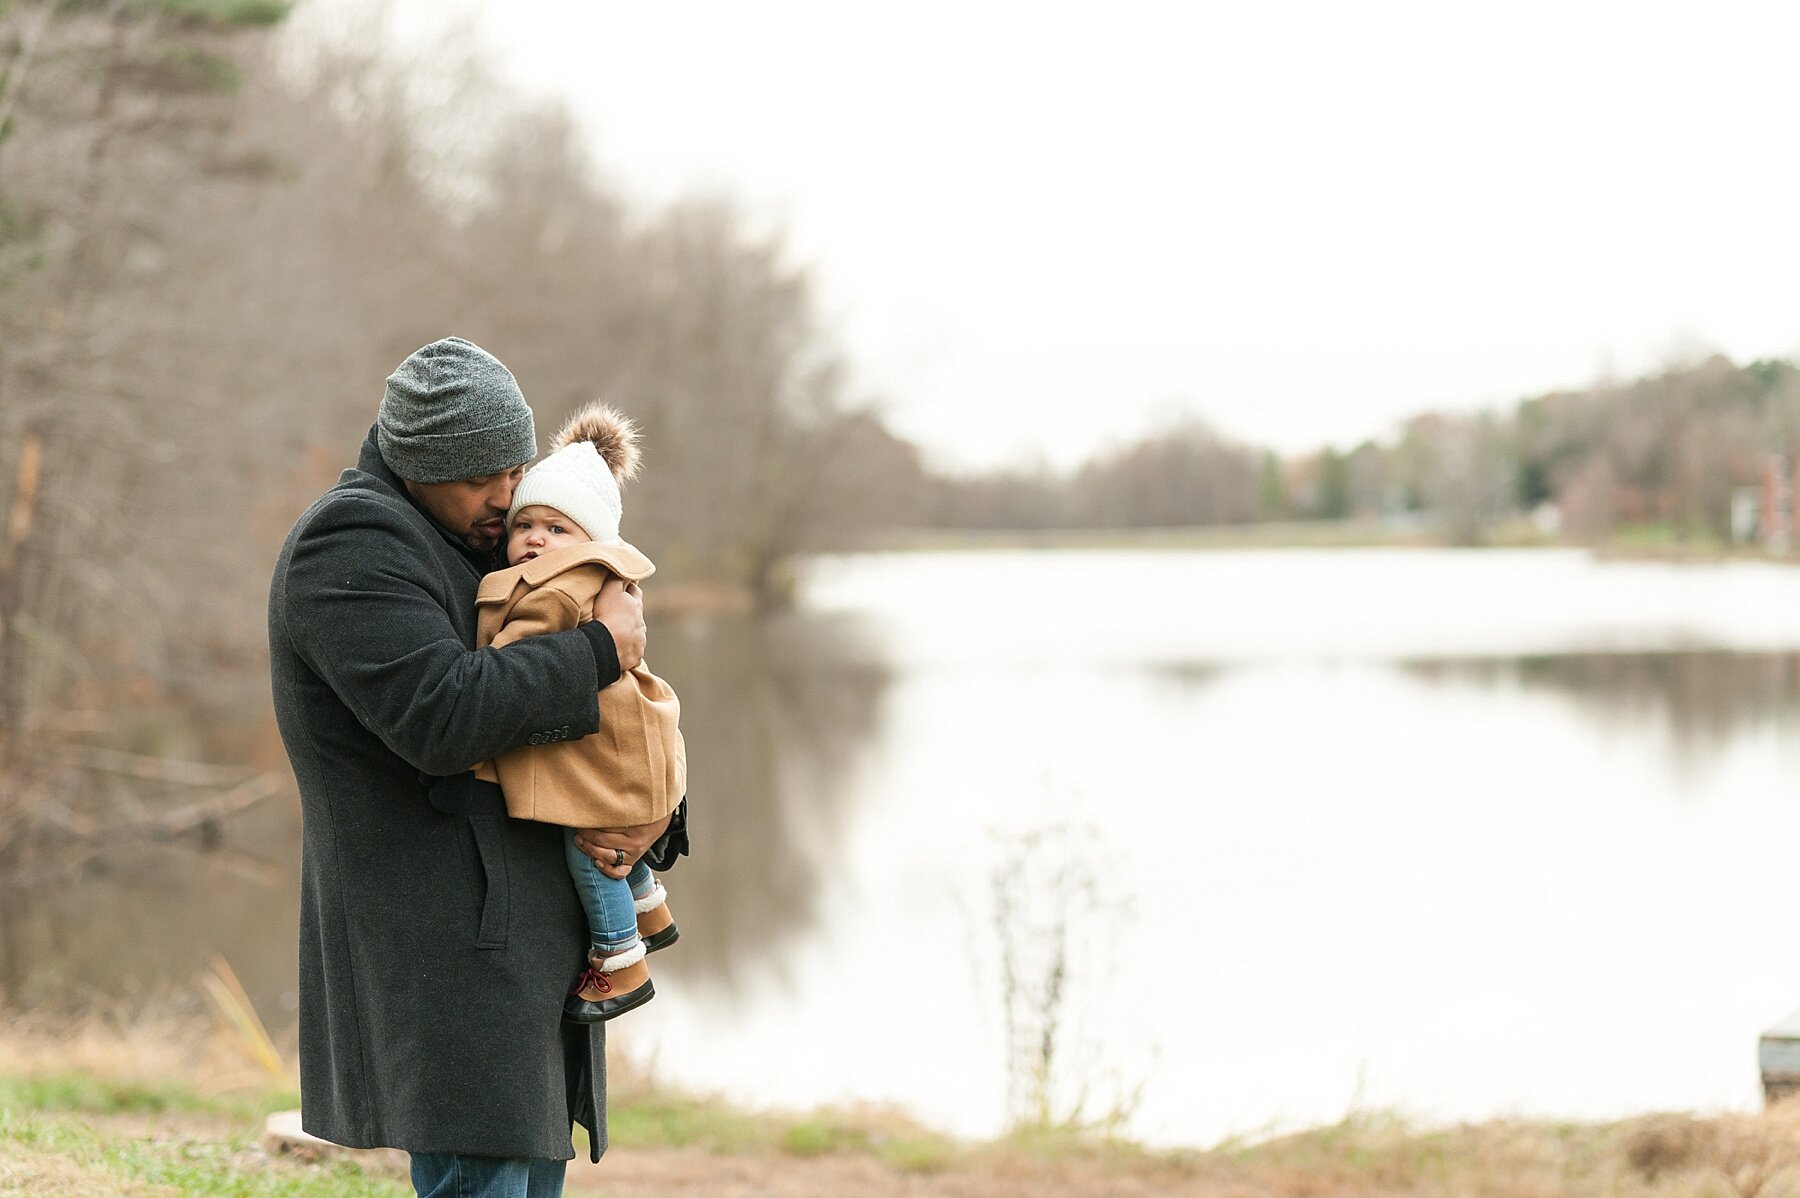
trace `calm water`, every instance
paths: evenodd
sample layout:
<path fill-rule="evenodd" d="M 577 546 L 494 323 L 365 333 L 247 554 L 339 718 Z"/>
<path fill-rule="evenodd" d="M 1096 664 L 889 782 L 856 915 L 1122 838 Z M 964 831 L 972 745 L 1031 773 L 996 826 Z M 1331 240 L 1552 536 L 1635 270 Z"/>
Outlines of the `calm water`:
<path fill-rule="evenodd" d="M 955 1131 L 990 1133 L 1035 1097 L 1059 1112 L 1114 1113 L 1151 1141 L 1191 1143 L 1336 1119 L 1352 1107 L 1396 1107 L 1434 1120 L 1513 1114 L 1601 1117 L 1639 1110 L 1754 1105 L 1756 1032 L 1800 1004 L 1800 951 L 1785 951 L 1800 913 L 1800 571 L 1772 566 L 1596 564 L 1580 553 L 1387 551 L 1216 553 L 1062 551 L 843 556 L 811 564 L 801 613 L 772 623 L 664 619 L 654 624 L 652 662 L 683 694 L 701 856 L 669 874 L 683 942 L 658 958 L 658 1001 L 615 1025 L 615 1044 L 674 1081 L 755 1105 L 891 1102 Z M 215 948 L 232 958 L 274 1025 L 291 1021 L 296 815 L 283 805 L 232 826 L 223 852 L 147 851 L 0 913 L 0 977 L 13 992 L 46 1003 L 183 984 Z"/>

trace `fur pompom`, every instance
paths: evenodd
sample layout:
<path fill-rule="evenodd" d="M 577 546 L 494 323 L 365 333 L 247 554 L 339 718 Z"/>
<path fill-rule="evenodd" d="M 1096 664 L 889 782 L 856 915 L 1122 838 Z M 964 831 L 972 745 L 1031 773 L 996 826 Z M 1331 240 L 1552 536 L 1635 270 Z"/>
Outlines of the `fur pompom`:
<path fill-rule="evenodd" d="M 623 483 L 635 476 L 639 463 L 636 426 L 631 420 L 608 405 L 593 403 L 577 411 L 559 431 L 551 445 L 552 453 L 578 441 L 591 442 L 618 482 Z"/>

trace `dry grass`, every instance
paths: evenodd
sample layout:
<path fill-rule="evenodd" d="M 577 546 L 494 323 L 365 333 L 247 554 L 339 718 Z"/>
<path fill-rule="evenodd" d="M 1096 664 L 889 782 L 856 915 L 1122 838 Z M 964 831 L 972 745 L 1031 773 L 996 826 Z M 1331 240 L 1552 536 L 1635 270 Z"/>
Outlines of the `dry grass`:
<path fill-rule="evenodd" d="M 117 1177 L 104 1166 L 75 1160 L 56 1152 L 28 1149 L 16 1144 L 0 1144 L 0 1198 L 84 1198 L 102 1194 L 126 1198 L 164 1198 L 178 1192 L 167 1186 Z"/>
<path fill-rule="evenodd" d="M 1704 1119 L 1672 1114 L 1639 1121 L 1625 1140 L 1624 1153 L 1633 1170 L 1650 1182 L 1666 1176 L 1707 1175 L 1722 1180 L 1726 1192 L 1739 1198 L 1800 1193 L 1800 1106 L 1800 1101 L 1790 1100 L 1757 1115 L 1737 1114 Z"/>
<path fill-rule="evenodd" d="M 779 1115 L 749 1114 L 719 1100 L 670 1094 L 623 1065 L 614 1078 L 614 1150 L 598 1168 L 579 1163 L 570 1172 L 570 1194 L 604 1191 L 622 1198 L 727 1198 L 734 1195 L 940 1195 L 973 1198 L 1169 1195 L 1178 1198 L 1342 1198 L 1386 1195 L 1457 1198 L 1800 1198 L 1800 1102 L 1757 1114 L 1648 1116 L 1607 1125 L 1504 1121 L 1431 1129 L 1371 1113 L 1296 1135 L 1188 1152 L 1161 1152 L 1076 1131 L 1049 1130 L 987 1144 L 959 1141 L 929 1131 L 891 1111 L 851 1110 Z M 0 1019 L 0 1198 L 29 1194 L 60 1198 L 214 1192 L 325 1195 L 390 1192 L 391 1181 L 314 1171 L 290 1162 L 257 1161 L 251 1148 L 261 1111 L 289 1102 L 241 1036 L 179 1017 L 67 1022 L 17 1015 Z M 170 1159 L 224 1161 L 217 1191 L 170 1187 Z M 246 1172 L 267 1174 L 280 1189 L 234 1189 Z"/>
<path fill-rule="evenodd" d="M 86 1079 L 99 1088 L 119 1093 L 187 1095 L 191 1106 L 232 1099 L 279 1100 L 291 1087 L 274 1080 L 240 1037 L 185 1013 L 140 1013 L 125 1017 L 94 1015 L 73 1019 L 28 1013 L 0 1012 L 0 1081 L 48 1082 L 57 1079 Z"/>

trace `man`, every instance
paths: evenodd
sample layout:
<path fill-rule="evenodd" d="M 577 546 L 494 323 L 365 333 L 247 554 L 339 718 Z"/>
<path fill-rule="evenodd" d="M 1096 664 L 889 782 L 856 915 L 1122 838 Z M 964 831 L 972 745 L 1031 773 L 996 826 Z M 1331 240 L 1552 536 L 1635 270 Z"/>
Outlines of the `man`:
<path fill-rule="evenodd" d="M 595 623 L 494 650 L 473 651 L 477 584 L 501 544 L 513 488 L 536 449 L 533 417 L 513 377 L 499 361 L 467 341 L 448 337 L 417 350 L 393 374 L 357 464 L 301 516 L 284 543 L 272 578 L 269 613 L 271 670 L 278 724 L 300 788 L 303 820 L 299 1011 L 303 1124 L 309 1132 L 345 1146 L 406 1148 L 421 1197 L 553 1198 L 560 1193 L 573 1119 L 588 1129 L 594 1161 L 606 1147 L 604 1027 L 562 1023 L 563 993 L 585 960 L 586 926 L 566 871 L 560 828 L 507 818 L 499 790 L 464 771 L 517 745 L 585 736 L 598 730 L 597 691 L 642 659 L 646 643 L 640 595 L 615 581 L 594 602 Z M 656 826 L 582 833 L 582 847 L 618 877 L 647 852 L 656 863 L 685 848 L 685 809 Z"/>

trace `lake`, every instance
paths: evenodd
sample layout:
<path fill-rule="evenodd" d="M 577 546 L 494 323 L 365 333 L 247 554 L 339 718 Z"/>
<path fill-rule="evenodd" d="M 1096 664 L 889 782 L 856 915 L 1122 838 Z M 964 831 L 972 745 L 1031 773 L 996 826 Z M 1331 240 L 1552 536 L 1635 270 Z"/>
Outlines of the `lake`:
<path fill-rule="evenodd" d="M 1800 954 L 1782 951 L 1796 920 L 1794 861 L 1800 826 L 1800 571 L 1761 563 L 1607 563 L 1574 551 L 993 551 L 833 555 L 807 563 L 798 611 L 774 620 L 655 617 L 650 660 L 682 693 L 698 854 L 667 875 L 682 942 L 656 958 L 657 1001 L 613 1025 L 614 1045 L 668 1081 L 751 1105 L 893 1104 L 947 1130 L 988 1135 L 1014 1116 L 1084 1114 L 1156 1143 L 1198 1145 L 1334 1120 L 1355 1109 L 1394 1108 L 1433 1121 L 1518 1115 L 1595 1119 L 1654 1109 L 1748 1108 L 1757 1103 L 1756 1034 L 1800 1003 Z M 215 949 L 232 960 L 273 1028 L 292 1024 L 297 812 L 283 801 L 238 820 L 213 852 L 150 848 L 0 912 L 0 982 L 28 1003 L 79 1004 L 184 986 Z"/>

